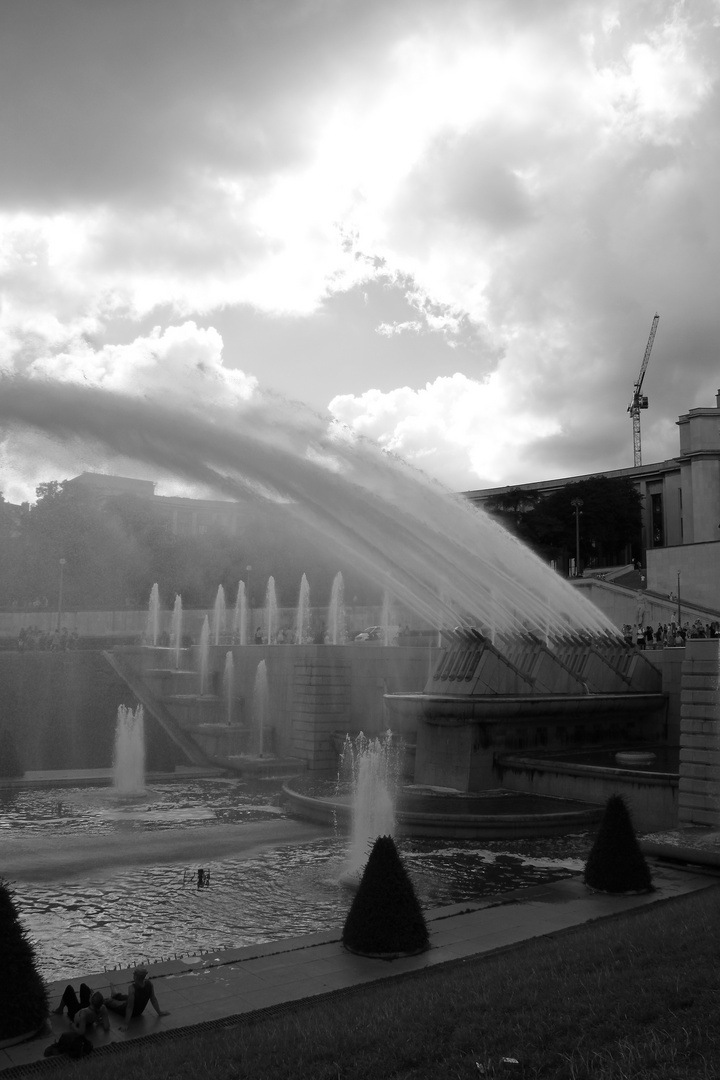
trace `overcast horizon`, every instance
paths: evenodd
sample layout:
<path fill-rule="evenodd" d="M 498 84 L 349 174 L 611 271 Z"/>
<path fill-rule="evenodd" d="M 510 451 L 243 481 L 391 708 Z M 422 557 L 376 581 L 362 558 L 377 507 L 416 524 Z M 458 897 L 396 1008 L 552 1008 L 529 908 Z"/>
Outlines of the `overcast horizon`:
<path fill-rule="evenodd" d="M 661 316 L 643 388 L 650 405 L 641 415 L 643 464 L 678 455 L 677 415 L 714 404 L 720 381 L 717 304 L 720 2 L 512 2 L 508 0 L 284 0 L 156 0 L 142 5 L 101 0 L 23 0 L 0 13 L 0 132 L 5 153 L 0 178 L 0 371 L 33 380 L 73 381 L 165 400 L 169 392 L 211 400 L 219 384 L 240 400 L 279 394 L 348 425 L 458 491 L 632 467 L 632 424 L 627 412 L 655 313 Z M 25 422 L 0 429 L 0 489 L 9 501 L 33 500 L 35 484 L 92 469 L 159 479 L 158 494 L 178 490 L 158 476 L 51 440 Z"/>

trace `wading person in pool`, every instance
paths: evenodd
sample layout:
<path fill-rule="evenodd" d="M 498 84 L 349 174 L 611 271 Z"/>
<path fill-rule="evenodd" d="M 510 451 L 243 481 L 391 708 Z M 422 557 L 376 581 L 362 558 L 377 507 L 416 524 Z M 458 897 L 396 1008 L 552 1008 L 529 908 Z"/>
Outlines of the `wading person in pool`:
<path fill-rule="evenodd" d="M 125 1024 L 120 1026 L 120 1030 L 125 1030 L 131 1019 L 140 1017 L 149 1001 L 159 1017 L 170 1015 L 169 1013 L 160 1009 L 152 983 L 149 979 L 147 969 L 138 966 L 133 973 L 133 979 L 129 986 L 127 994 L 115 993 L 109 998 L 105 998 L 105 1004 L 109 1010 L 119 1013 L 124 1013 L 125 1019 Z"/>
<path fill-rule="evenodd" d="M 108 1033 L 110 1025 L 108 1012 L 105 1006 L 103 996 L 99 991 L 92 992 L 87 984 L 80 983 L 79 997 L 72 985 L 66 987 L 59 1005 L 53 1012 L 61 1016 L 66 1007 L 68 1016 L 76 1031 L 84 1035 L 91 1028 L 98 1024 Z"/>

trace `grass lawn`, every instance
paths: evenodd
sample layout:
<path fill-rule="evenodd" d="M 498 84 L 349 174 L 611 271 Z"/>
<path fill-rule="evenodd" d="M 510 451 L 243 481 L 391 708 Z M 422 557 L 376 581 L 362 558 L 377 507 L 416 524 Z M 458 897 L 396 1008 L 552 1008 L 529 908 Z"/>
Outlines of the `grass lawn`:
<path fill-rule="evenodd" d="M 553 1080 L 627 1080 L 677 1080 L 720 1077 L 720 886 L 525 945 L 516 950 L 388 984 L 372 986 L 319 1003 L 301 1003 L 276 1016 L 209 1033 L 136 1048 L 58 1067 L 51 1075 L 114 1080 L 179 1080 L 208 1076 L 215 1080 L 246 1077 L 256 1080 L 452 1080 L 483 1076 L 547 1077 Z"/>

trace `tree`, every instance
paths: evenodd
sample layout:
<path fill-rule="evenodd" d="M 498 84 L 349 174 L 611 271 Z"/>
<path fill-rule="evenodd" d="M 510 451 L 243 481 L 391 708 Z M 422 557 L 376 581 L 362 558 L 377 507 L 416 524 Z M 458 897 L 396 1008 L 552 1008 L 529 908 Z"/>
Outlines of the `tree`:
<path fill-rule="evenodd" d="M 639 556 L 642 524 L 642 497 L 630 478 L 599 475 L 565 485 L 545 495 L 521 489 L 513 489 L 487 502 L 488 509 L 507 524 L 543 558 L 561 561 L 576 553 L 576 513 L 573 500 L 580 499 L 582 503 L 579 521 L 580 560 L 583 566 L 605 566 L 630 561 Z"/>
<path fill-rule="evenodd" d="M 0 878 L 0 940 L 2 944 L 3 968 L 0 1001 L 0 1041 L 14 1038 L 28 1032 L 34 1032 L 42 1025 L 48 1014 L 48 1000 L 47 989 L 36 968 L 35 947 L 29 939 L 20 921 L 13 894 L 8 884 Z"/>
<path fill-rule="evenodd" d="M 613 795 L 608 799 L 601 823 L 586 864 L 584 877 L 587 885 L 596 890 L 610 893 L 647 892 L 652 889 L 651 873 L 637 840 L 628 808 L 621 795 Z"/>
<path fill-rule="evenodd" d="M 376 839 L 345 923 L 342 936 L 344 946 L 354 952 L 369 955 L 380 955 L 421 952 L 429 946 L 427 927 L 411 881 L 399 855 L 392 837 L 382 836 Z"/>

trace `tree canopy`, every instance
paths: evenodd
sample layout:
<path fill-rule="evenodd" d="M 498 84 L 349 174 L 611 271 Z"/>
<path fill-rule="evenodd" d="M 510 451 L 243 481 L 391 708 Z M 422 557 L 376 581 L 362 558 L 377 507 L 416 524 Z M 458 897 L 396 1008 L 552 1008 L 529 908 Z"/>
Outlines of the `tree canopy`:
<path fill-rule="evenodd" d="M 572 501 L 581 499 L 582 505 L 579 509 L 580 566 L 603 566 L 620 564 L 640 557 L 642 517 L 642 498 L 630 477 L 610 477 L 599 475 L 580 481 L 569 483 L 547 494 L 533 489 L 513 488 L 488 500 L 485 509 L 500 520 L 544 558 L 565 561 L 574 556 L 576 547 L 576 508 Z"/>
<path fill-rule="evenodd" d="M 68 482 L 50 481 L 36 487 L 37 502 L 10 510 L 0 495 L 0 531 L 3 541 L 3 558 L 0 562 L 0 606 L 55 608 L 58 600 L 61 558 L 63 563 L 63 605 L 66 610 L 145 608 L 153 584 L 157 582 L 163 603 L 171 607 L 178 592 L 186 607 L 211 607 L 220 584 L 233 600 L 240 580 L 247 580 L 249 565 L 253 606 L 263 605 L 268 577 L 274 576 L 279 604 L 293 607 L 297 602 L 302 573 L 308 575 L 313 603 L 328 603 L 333 579 L 338 570 L 344 574 L 346 598 L 369 604 L 378 602 L 378 589 L 353 566 L 349 558 L 340 559 L 279 507 L 250 503 L 238 534 L 234 534 L 219 524 L 202 535 L 176 535 L 151 500 L 125 493 L 99 500 L 95 493 Z"/>

